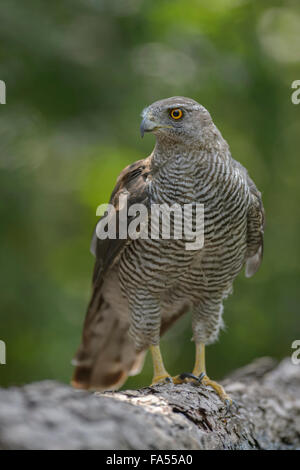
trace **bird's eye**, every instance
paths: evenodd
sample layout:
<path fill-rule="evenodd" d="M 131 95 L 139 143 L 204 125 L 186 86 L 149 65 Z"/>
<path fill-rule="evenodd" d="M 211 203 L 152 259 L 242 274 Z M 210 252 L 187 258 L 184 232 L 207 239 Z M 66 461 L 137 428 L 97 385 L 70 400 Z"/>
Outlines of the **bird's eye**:
<path fill-rule="evenodd" d="M 182 110 L 179 108 L 175 108 L 177 109 L 173 109 L 170 111 L 170 115 L 173 119 L 177 120 L 181 118 L 182 118 L 183 114 Z"/>

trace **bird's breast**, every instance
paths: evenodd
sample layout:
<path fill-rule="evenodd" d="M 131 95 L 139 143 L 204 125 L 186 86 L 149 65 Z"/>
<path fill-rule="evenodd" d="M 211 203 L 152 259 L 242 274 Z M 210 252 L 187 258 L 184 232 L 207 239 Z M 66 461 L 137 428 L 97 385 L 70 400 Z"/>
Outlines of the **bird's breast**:
<path fill-rule="evenodd" d="M 221 165 L 205 171 L 201 168 L 194 168 L 194 172 L 187 171 L 178 164 L 163 167 L 158 176 L 152 180 L 149 197 L 151 206 L 166 205 L 170 207 L 176 204 L 183 208 L 187 204 L 198 204 L 203 206 L 204 212 L 204 244 L 200 249 L 187 250 L 188 239 L 184 235 L 179 239 L 153 239 L 150 235 L 149 239 L 137 239 L 128 246 L 122 256 L 121 268 L 125 282 L 128 283 L 129 278 L 134 285 L 140 285 L 141 280 L 151 289 L 158 292 L 167 289 L 177 284 L 178 280 L 189 279 L 190 272 L 199 284 L 208 282 L 212 275 L 219 271 L 218 283 L 226 285 L 238 273 L 244 262 L 246 248 L 247 208 L 247 191 L 242 177 Z M 194 219 L 191 226 L 195 227 Z"/>

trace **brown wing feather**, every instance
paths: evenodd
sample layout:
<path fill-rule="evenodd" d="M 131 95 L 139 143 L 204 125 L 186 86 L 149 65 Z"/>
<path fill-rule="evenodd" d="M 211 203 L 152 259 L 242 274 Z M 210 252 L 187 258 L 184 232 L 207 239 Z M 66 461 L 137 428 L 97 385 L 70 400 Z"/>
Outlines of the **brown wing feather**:
<path fill-rule="evenodd" d="M 93 290 L 83 328 L 82 343 L 73 361 L 76 366 L 72 383 L 76 388 L 97 389 L 114 389 L 120 387 L 130 373 L 138 373 L 142 365 L 144 352 L 137 354 L 128 334 L 129 322 L 129 311 L 127 301 L 121 293 L 118 277 L 118 261 L 123 249 L 130 240 L 126 239 L 110 239 L 100 240 L 93 237 L 96 259 L 93 277 Z M 150 160 L 148 158 L 134 163 L 123 170 L 120 175 L 110 199 L 110 203 L 119 211 L 118 203 L 120 194 L 126 190 L 128 207 L 135 203 L 148 203 L 147 188 L 149 182 L 150 168 L 149 170 Z"/>
<path fill-rule="evenodd" d="M 247 251 L 246 268 L 245 273 L 246 277 L 250 277 L 256 273 L 260 266 L 262 261 L 263 255 L 264 229 L 265 221 L 265 217 L 261 194 L 247 173 L 248 181 L 252 198 L 252 202 L 248 212 L 247 235 Z"/>

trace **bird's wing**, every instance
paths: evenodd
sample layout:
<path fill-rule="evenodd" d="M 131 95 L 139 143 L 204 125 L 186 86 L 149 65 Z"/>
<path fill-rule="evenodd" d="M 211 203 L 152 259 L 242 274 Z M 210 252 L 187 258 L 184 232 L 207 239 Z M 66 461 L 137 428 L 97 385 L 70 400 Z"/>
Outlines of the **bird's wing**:
<path fill-rule="evenodd" d="M 121 201 L 120 197 L 125 196 L 127 201 L 127 209 L 134 204 L 143 204 L 148 208 L 149 204 L 148 193 L 148 188 L 150 180 L 150 160 L 149 158 L 135 162 L 123 170 L 118 177 L 116 185 L 112 193 L 109 203 L 115 208 L 117 225 L 116 239 L 107 238 L 101 241 L 97 236 L 96 229 L 93 235 L 91 246 L 92 253 L 96 256 L 96 260 L 93 277 L 93 283 L 100 283 L 107 269 L 112 266 L 119 257 L 124 248 L 131 240 L 127 238 L 121 240 L 118 235 L 118 222 L 120 218 L 120 213 L 126 209 L 124 207 L 120 207 L 119 202 Z M 127 218 L 127 228 L 133 217 L 128 216 Z"/>
<path fill-rule="evenodd" d="M 131 239 L 118 239 L 118 223 L 116 240 L 108 238 L 100 241 L 94 234 L 92 245 L 92 250 L 96 257 L 93 278 L 93 288 L 92 295 L 83 327 L 82 343 L 73 361 L 76 366 L 72 383 L 76 388 L 96 389 L 100 390 L 119 388 L 126 379 L 128 375 L 138 373 L 143 362 L 144 352 L 137 354 L 127 332 L 129 327 L 129 310 L 127 300 L 122 294 L 118 276 L 118 263 L 121 254 L 126 245 L 131 243 Z M 127 195 L 127 208 L 136 203 L 149 205 L 148 192 L 149 181 L 151 177 L 150 170 L 150 159 L 148 158 L 134 163 L 123 170 L 119 176 L 109 202 L 116 208 L 117 221 L 122 209 L 119 205 L 119 196 L 123 194 Z M 130 224 L 130 217 L 126 222 Z"/>
<path fill-rule="evenodd" d="M 265 218 L 261 194 L 247 173 L 247 178 L 251 196 L 251 201 L 247 216 L 247 243 L 246 266 L 245 273 L 246 277 L 250 277 L 256 273 L 259 268 L 262 261 L 263 255 L 264 228 Z"/>

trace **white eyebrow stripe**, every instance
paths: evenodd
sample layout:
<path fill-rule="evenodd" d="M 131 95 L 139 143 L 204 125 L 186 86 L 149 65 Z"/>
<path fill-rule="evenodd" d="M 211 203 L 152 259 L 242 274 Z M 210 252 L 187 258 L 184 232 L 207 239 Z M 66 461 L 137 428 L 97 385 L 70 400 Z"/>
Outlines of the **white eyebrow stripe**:
<path fill-rule="evenodd" d="M 188 111 L 200 109 L 199 110 L 202 108 L 198 105 L 187 105 L 184 103 L 175 103 L 173 104 L 168 106 L 168 109 L 178 108 L 182 108 Z"/>

